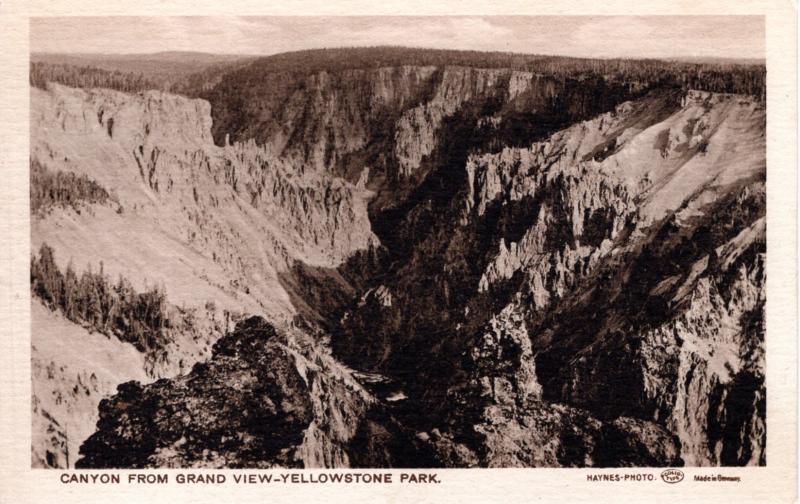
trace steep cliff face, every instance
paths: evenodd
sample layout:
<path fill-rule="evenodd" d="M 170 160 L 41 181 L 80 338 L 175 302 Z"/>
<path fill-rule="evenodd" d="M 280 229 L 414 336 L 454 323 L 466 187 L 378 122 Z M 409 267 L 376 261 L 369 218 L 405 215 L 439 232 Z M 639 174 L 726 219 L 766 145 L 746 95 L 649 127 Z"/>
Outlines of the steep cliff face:
<path fill-rule="evenodd" d="M 111 189 L 122 208 L 118 221 L 133 229 L 130 220 L 160 227 L 163 234 L 171 235 L 215 267 L 207 274 L 220 283 L 242 283 L 263 291 L 270 278 L 254 279 L 276 269 L 276 262 L 285 265 L 296 258 L 313 265 L 334 266 L 359 249 L 367 248 L 373 241 L 365 211 L 364 192 L 345 182 L 326 175 L 295 177 L 293 167 L 276 158 L 268 149 L 245 144 L 222 149 L 211 144 L 209 103 L 155 92 L 132 95 L 105 90 L 83 91 L 53 85 L 48 91 L 33 90 L 32 129 L 33 135 L 32 156 L 53 169 L 85 174 L 101 185 Z M 33 234 L 67 240 L 55 229 L 64 225 L 57 215 L 36 224 L 44 229 Z M 164 278 L 169 288 L 170 270 L 186 270 L 161 261 L 151 278 Z M 269 296 L 250 296 L 250 303 Z M 261 258 L 262 250 L 269 254 L 269 259 Z"/>
<path fill-rule="evenodd" d="M 458 150 L 479 145 L 494 148 L 526 142 L 557 127 L 611 108 L 624 98 L 636 94 L 624 86 L 587 86 L 583 83 L 520 71 L 452 66 L 406 66 L 315 72 L 299 77 L 293 74 L 264 74 L 258 82 L 234 72 L 208 97 L 212 105 L 213 135 L 218 145 L 253 140 L 290 161 L 295 170 L 333 173 L 355 184 L 360 182 L 378 194 L 370 204 L 376 211 L 401 205 L 443 159 L 442 149 Z M 237 80 L 246 78 L 250 85 L 242 87 Z M 462 123 L 461 131 L 456 135 L 455 123 Z"/>
<path fill-rule="evenodd" d="M 498 153 L 470 155 L 450 199 L 438 207 L 441 219 L 425 220 L 419 206 L 402 217 L 396 233 L 413 242 L 409 258 L 397 257 L 390 274 L 379 279 L 393 299 L 390 305 L 373 294 L 347 312 L 334 346 L 346 359 L 367 363 L 407 383 L 409 410 L 423 409 L 432 413 L 423 420 L 411 418 L 414 428 L 436 432 L 458 444 L 435 442 L 443 461 L 466 465 L 582 465 L 764 464 L 763 314 L 764 192 L 764 110 L 751 98 L 691 92 L 686 95 L 655 94 L 559 132 L 526 148 L 507 148 Z M 558 452 L 569 446 L 599 446 L 585 426 L 594 425 L 600 431 L 626 425 L 620 442 L 627 446 L 663 447 L 659 453 L 638 450 L 604 459 L 607 449 L 581 450 L 578 458 Z M 529 425 L 535 417 L 584 430 L 580 441 L 568 440 L 545 427 L 496 429 L 492 425 Z M 557 439 L 550 452 L 530 456 L 549 439 Z M 718 260 L 723 251 L 732 251 L 728 260 Z"/>
<path fill-rule="evenodd" d="M 112 282 L 124 277 L 140 292 L 154 285 L 165 289 L 170 304 L 185 314 L 186 327 L 170 330 L 170 339 L 157 360 L 145 359 L 140 371 L 153 379 L 188 371 L 194 363 L 209 358 L 212 344 L 243 314 L 265 314 L 280 324 L 288 325 L 297 312 L 280 277 L 298 261 L 320 267 L 333 267 L 354 253 L 377 243 L 369 227 L 364 189 L 323 173 L 298 178 L 289 165 L 252 143 L 221 148 L 212 144 L 209 103 L 156 92 L 133 95 L 106 90 L 81 90 L 52 85 L 46 90 L 32 89 L 31 157 L 53 173 L 72 173 L 86 177 L 111 195 L 108 203 L 70 207 L 54 207 L 32 218 L 32 248 L 37 251 L 44 243 L 53 248 L 61 271 L 72 265 L 80 276 L 82 271 L 103 271 Z M 73 464 L 77 447 L 94 425 L 94 415 L 80 413 L 76 400 L 61 395 L 62 384 L 50 375 L 34 381 L 34 401 L 43 404 L 55 403 L 35 411 L 49 425 L 81 424 L 69 431 Z M 73 369 L 77 364 L 53 351 L 63 343 L 44 325 L 35 322 L 33 328 L 34 366 Z M 74 376 L 89 375 L 110 365 L 110 358 L 98 357 L 97 362 L 79 364 L 78 374 L 67 373 L 67 386 L 78 385 Z M 119 383 L 141 376 L 122 371 L 91 398 L 92 408 Z M 66 465 L 66 450 L 50 449 L 55 466 Z M 95 342 L 76 339 L 76 345 L 92 355 Z"/>
<path fill-rule="evenodd" d="M 33 242 L 53 245 L 60 261 L 95 264 L 140 286 L 159 281 L 174 305 L 196 308 L 200 320 L 225 319 L 201 341 L 177 334 L 161 369 L 147 378 L 116 376 L 90 397 L 95 404 L 117 381 L 167 378 L 152 384 L 125 384 L 100 405 L 98 430 L 81 448 L 85 467 L 216 466 L 624 466 L 765 464 L 765 390 L 764 386 L 765 116 L 762 102 L 746 96 L 582 82 L 519 71 L 448 66 L 396 67 L 315 72 L 293 81 L 273 76 L 231 95 L 227 76 L 206 103 L 154 92 L 136 95 L 55 87 L 33 93 L 32 155 L 51 169 L 84 174 L 108 190 L 114 203 L 53 211 L 33 220 Z M 53 396 L 57 388 L 45 379 L 34 381 L 34 397 Z M 213 344 L 243 314 L 263 315 L 268 321 L 250 319 Z M 72 418 L 68 407 L 57 422 Z"/>

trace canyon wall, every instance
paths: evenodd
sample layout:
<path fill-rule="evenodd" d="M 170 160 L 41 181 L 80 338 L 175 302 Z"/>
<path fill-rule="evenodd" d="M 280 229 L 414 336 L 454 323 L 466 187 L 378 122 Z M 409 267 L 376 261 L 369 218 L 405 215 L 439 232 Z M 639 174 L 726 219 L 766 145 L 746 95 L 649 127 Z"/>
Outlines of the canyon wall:
<path fill-rule="evenodd" d="M 49 399 L 73 383 L 74 361 L 59 361 L 56 333 L 33 330 L 34 368 L 64 368 L 58 380 L 43 372 L 34 381 L 34 412 L 56 432 L 77 421 L 81 437 L 98 428 L 81 449 L 83 467 L 133 466 L 341 467 L 346 466 L 507 466 L 737 465 L 766 463 L 764 364 L 765 110 L 754 97 L 663 88 L 601 87 L 509 69 L 403 66 L 313 73 L 289 86 L 269 81 L 210 103 L 157 92 L 132 94 L 51 86 L 32 94 L 32 156 L 50 169 L 86 175 L 110 192 L 111 203 L 50 210 L 32 221 L 33 250 L 47 242 L 64 268 L 70 261 L 129 279 L 138 288 L 161 284 L 173 306 L 194 311 L 194 329 L 174 332 L 159 366 L 118 372 L 84 399 L 72 394 L 54 406 Z M 210 413 L 219 399 L 216 384 L 228 388 L 239 406 L 281 435 L 252 431 L 247 416 Z M 65 465 L 62 443 L 47 441 L 51 457 L 34 445 L 35 464 Z M 109 364 L 111 357 L 97 357 L 77 377 Z M 85 413 L 100 402 L 98 416 Z"/>
<path fill-rule="evenodd" d="M 47 90 L 32 89 L 31 132 L 31 158 L 53 173 L 85 176 L 111 194 L 107 203 L 46 208 L 32 216 L 32 251 L 37 252 L 44 244 L 52 248 L 60 270 L 101 271 L 113 282 L 122 277 L 140 292 L 157 285 L 165 290 L 170 306 L 191 324 L 174 329 L 155 363 L 129 346 L 142 365 L 114 366 L 117 351 L 96 352 L 97 337 L 73 338 L 76 354 L 55 352 L 64 344 L 51 324 L 74 325 L 67 321 L 39 320 L 43 310 L 34 310 L 32 341 L 34 368 L 58 370 L 35 375 L 34 388 L 34 415 L 49 433 L 35 436 L 34 465 L 74 465 L 79 445 L 93 429 L 98 402 L 121 382 L 147 377 L 146 381 L 187 372 L 194 363 L 210 358 L 213 343 L 246 314 L 263 314 L 282 327 L 291 325 L 296 312 L 279 276 L 297 261 L 320 267 L 333 267 L 357 251 L 367 249 L 378 241 L 369 228 L 364 189 L 324 173 L 297 178 L 289 166 L 252 142 L 221 148 L 211 142 L 209 103 L 153 91 L 135 95 L 106 90 L 80 90 L 52 84 Z M 85 376 L 95 376 L 109 367 L 109 382 L 86 392 L 66 394 L 63 389 L 82 388 Z M 79 357 L 84 352 L 98 357 L 90 362 Z M 74 331 L 96 332 L 85 324 Z M 72 457 L 66 457 L 68 443 Z"/>

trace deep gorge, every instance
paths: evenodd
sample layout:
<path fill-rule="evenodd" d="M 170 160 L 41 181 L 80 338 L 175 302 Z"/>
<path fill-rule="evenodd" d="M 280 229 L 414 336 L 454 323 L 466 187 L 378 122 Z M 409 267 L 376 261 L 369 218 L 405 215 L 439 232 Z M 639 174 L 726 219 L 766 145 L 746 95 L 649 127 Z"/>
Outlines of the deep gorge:
<path fill-rule="evenodd" d="M 55 246 L 57 258 L 105 258 L 106 268 L 141 285 L 161 277 L 171 304 L 236 310 L 238 325 L 153 383 L 124 384 L 100 404 L 98 425 L 80 451 L 83 467 L 131 466 L 362 467 L 765 465 L 764 327 L 765 187 L 764 104 L 759 96 L 689 89 L 676 78 L 629 78 L 450 64 L 378 66 L 336 63 L 315 71 L 274 70 L 288 60 L 267 60 L 233 68 L 208 89 L 185 92 L 197 100 L 153 90 L 137 94 L 50 84 L 34 93 L 32 153 L 49 169 L 85 175 L 112 194 L 125 213 L 95 201 L 76 218 L 67 207 L 37 220 L 33 237 Z M 141 246 L 124 249 L 99 233 L 114 225 L 135 229 Z M 234 408 L 220 407 L 216 387 L 223 387 Z M 165 367 L 181 358 L 180 335 Z M 86 237 L 82 243 L 67 236 L 63 227 Z M 233 418 L 238 407 L 253 417 Z M 164 264 L 149 272 L 136 265 Z"/>

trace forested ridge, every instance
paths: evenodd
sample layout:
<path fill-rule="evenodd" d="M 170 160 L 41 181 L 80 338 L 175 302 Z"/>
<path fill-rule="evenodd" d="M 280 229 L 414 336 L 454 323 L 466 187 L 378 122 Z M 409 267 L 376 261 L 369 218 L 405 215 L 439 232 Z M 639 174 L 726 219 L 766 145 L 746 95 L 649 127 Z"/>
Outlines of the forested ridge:
<path fill-rule="evenodd" d="M 764 65 L 742 64 L 727 62 L 702 63 L 645 59 L 593 59 L 513 53 L 429 49 L 383 46 L 358 48 L 318 49 L 284 53 L 260 58 L 230 74 L 231 78 L 240 77 L 246 82 L 270 74 L 310 74 L 322 71 L 333 72 L 349 69 L 362 69 L 401 66 L 460 66 L 480 68 L 502 68 L 541 74 L 563 79 L 568 78 L 580 79 L 599 76 L 606 80 L 642 84 L 673 83 L 692 88 L 718 92 L 760 95 L 764 89 L 765 69 Z"/>
<path fill-rule="evenodd" d="M 650 59 L 593 59 L 512 53 L 448 50 L 382 46 L 377 47 L 317 49 L 284 53 L 256 58 L 252 57 L 222 58 L 194 61 L 179 65 L 158 55 L 139 55 L 126 59 L 120 58 L 109 64 L 104 56 L 76 58 L 38 58 L 30 64 L 30 84 L 41 88 L 49 81 L 75 87 L 103 87 L 128 92 L 159 89 L 195 97 L 210 93 L 221 83 L 220 91 L 228 90 L 231 85 L 243 86 L 256 84 L 265 79 L 290 79 L 319 72 L 335 72 L 347 69 L 364 69 L 400 66 L 460 66 L 480 68 L 502 68 L 531 72 L 563 79 L 601 78 L 609 82 L 622 82 L 639 86 L 671 84 L 687 88 L 728 93 L 738 93 L 764 97 L 766 69 L 763 64 L 741 63 L 729 61 L 700 62 L 670 61 Z M 182 57 L 192 60 L 190 52 Z"/>
<path fill-rule="evenodd" d="M 77 66 L 66 64 L 55 64 L 40 62 L 30 62 L 29 81 L 31 86 L 44 89 L 47 83 L 51 82 L 77 88 L 106 88 L 130 93 L 162 88 L 163 84 L 149 79 L 140 73 L 113 71 L 104 70 L 93 66 Z"/>
<path fill-rule="evenodd" d="M 31 63 L 30 84 L 43 89 L 49 81 L 80 88 L 109 88 L 126 92 L 138 92 L 157 89 L 211 102 L 214 140 L 221 145 L 227 135 L 232 143 L 252 139 L 259 143 L 265 141 L 271 128 L 278 127 L 285 119 L 282 110 L 294 94 L 304 92 L 312 76 L 323 74 L 353 84 L 342 72 L 408 66 L 437 68 L 429 84 L 431 90 L 445 67 L 459 67 L 506 70 L 509 78 L 511 71 L 530 72 L 560 91 L 551 96 L 553 109 L 580 108 L 586 116 L 611 110 L 614 104 L 638 98 L 653 89 L 696 90 L 750 95 L 764 101 L 766 92 L 765 65 L 725 61 L 701 62 L 619 59 L 594 59 L 495 52 L 464 51 L 382 46 L 377 47 L 318 49 L 283 53 L 264 57 L 214 57 L 210 55 L 172 54 L 136 55 L 121 57 L 109 63 L 106 56 L 59 57 L 39 58 Z M 527 119 L 521 116 L 514 124 L 524 126 Z"/>

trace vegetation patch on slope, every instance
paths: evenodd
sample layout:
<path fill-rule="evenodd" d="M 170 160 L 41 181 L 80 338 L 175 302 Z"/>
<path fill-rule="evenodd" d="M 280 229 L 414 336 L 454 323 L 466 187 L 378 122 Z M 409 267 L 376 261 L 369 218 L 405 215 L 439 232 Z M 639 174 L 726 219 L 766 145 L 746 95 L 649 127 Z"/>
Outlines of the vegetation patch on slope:
<path fill-rule="evenodd" d="M 79 213 L 82 203 L 95 204 L 103 204 L 112 198 L 106 190 L 96 182 L 84 175 L 78 175 L 74 173 L 57 170 L 51 170 L 36 160 L 30 160 L 30 207 L 31 215 L 44 215 L 54 207 L 71 208 Z"/>
<path fill-rule="evenodd" d="M 101 263 L 99 272 L 85 271 L 79 276 L 70 264 L 63 273 L 56 264 L 53 249 L 44 243 L 38 255 L 31 258 L 31 293 L 51 309 L 61 311 L 67 319 L 90 329 L 131 344 L 140 351 L 154 356 L 161 352 L 169 341 L 168 332 L 179 325 L 192 324 L 185 316 L 178 322 L 170 318 L 166 295 L 162 288 L 154 287 L 142 293 L 137 292 L 126 278 L 121 277 L 114 284 L 104 272 Z"/>

